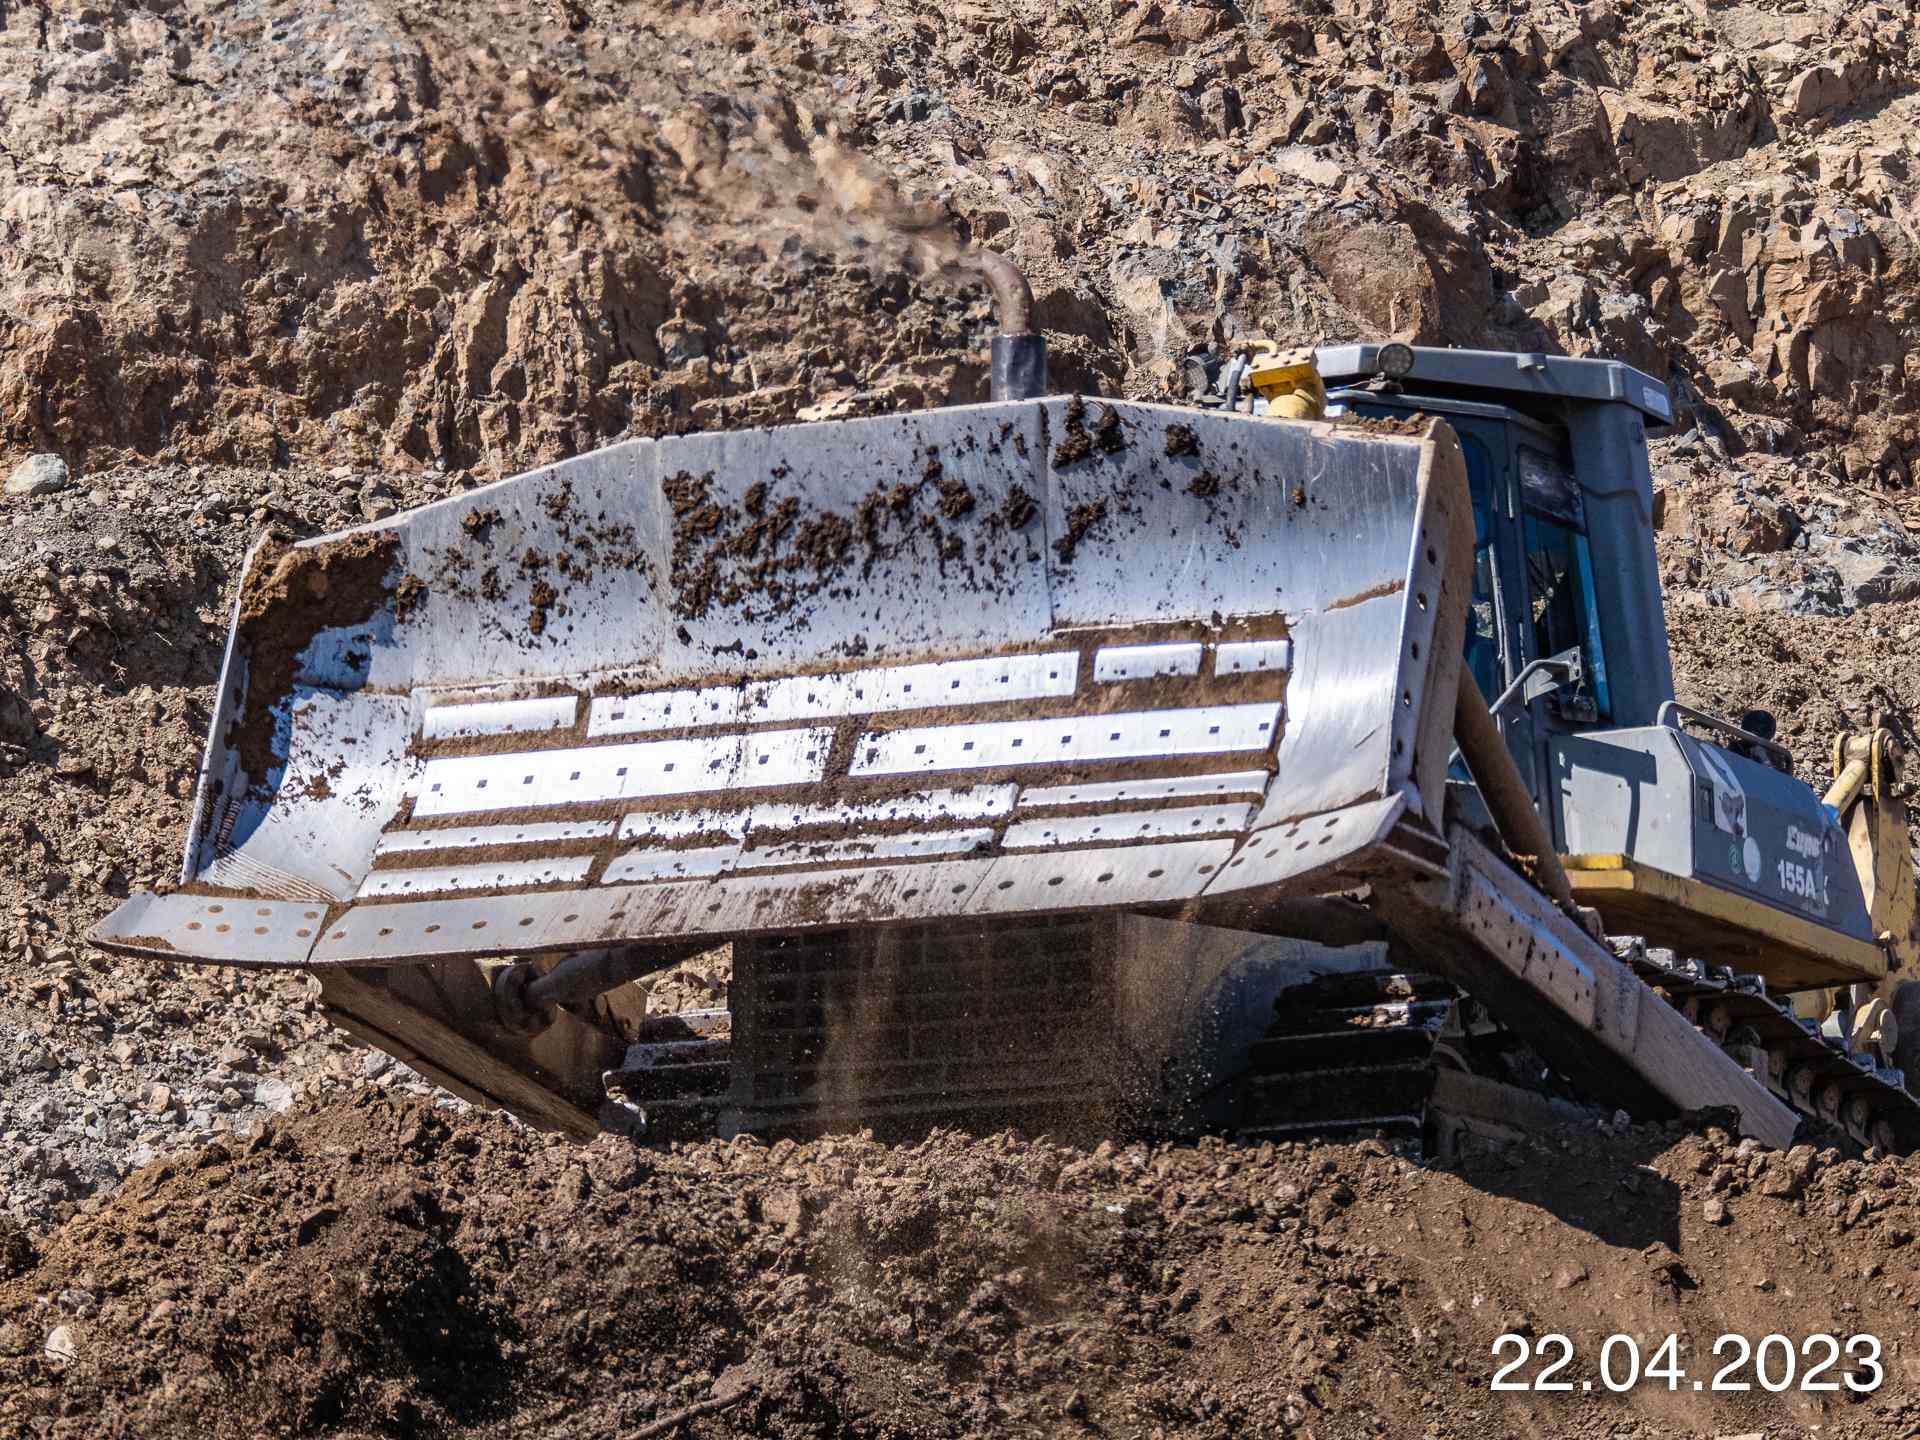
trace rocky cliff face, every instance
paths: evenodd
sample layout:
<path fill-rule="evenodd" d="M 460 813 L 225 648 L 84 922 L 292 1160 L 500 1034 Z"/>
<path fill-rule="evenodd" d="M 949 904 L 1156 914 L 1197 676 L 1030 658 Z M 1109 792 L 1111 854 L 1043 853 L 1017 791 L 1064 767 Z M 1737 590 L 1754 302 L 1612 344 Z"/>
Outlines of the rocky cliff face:
<path fill-rule="evenodd" d="M 278 463 L 290 458 L 525 464 L 632 430 L 963 398 L 978 387 L 982 313 L 901 230 L 928 227 L 1012 251 L 1041 280 L 1042 310 L 1080 384 L 1148 395 L 1167 386 L 1180 351 L 1212 335 L 1361 336 L 1617 354 L 1676 384 L 1726 449 L 1798 456 L 1849 487 L 1905 485 L 1920 437 L 1911 420 L 1913 15 L 1907 6 L 1518 3 L 1434 9 L 1396 2 L 878 4 L 876 0 L 541 5 L 520 0 L 473 6 L 157 2 L 0 9 L 0 226 L 0 436 L 84 462 L 110 452 Z"/>

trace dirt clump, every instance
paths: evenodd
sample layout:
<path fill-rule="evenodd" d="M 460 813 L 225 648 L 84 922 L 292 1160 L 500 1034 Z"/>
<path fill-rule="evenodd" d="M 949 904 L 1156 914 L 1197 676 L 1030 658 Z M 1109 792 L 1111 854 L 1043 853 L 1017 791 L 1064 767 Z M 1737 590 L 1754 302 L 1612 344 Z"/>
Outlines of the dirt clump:
<path fill-rule="evenodd" d="M 558 603 L 558 593 L 554 586 L 543 580 L 535 582 L 530 589 L 529 596 L 530 606 L 527 621 L 528 633 L 537 637 L 542 635 L 547 628 L 549 612 Z"/>
<path fill-rule="evenodd" d="M 430 594 L 428 583 L 416 575 L 409 573 L 401 578 L 393 592 L 393 608 L 396 621 L 404 622 L 410 618 Z"/>
<path fill-rule="evenodd" d="M 963 480 L 952 479 L 939 482 L 939 507 L 941 514 L 950 520 L 960 520 L 975 508 L 975 499 L 970 489 Z"/>
<path fill-rule="evenodd" d="M 1002 510 L 1001 518 L 1010 530 L 1018 531 L 1025 528 L 1038 512 L 1038 506 L 1031 493 L 1023 487 L 1017 485 L 1010 488 Z"/>
<path fill-rule="evenodd" d="M 1193 427 L 1176 422 L 1167 426 L 1165 433 L 1164 450 L 1169 458 L 1196 456 L 1201 452 L 1197 434 Z"/>
<path fill-rule="evenodd" d="M 1083 398 L 1075 394 L 1065 409 L 1063 419 L 1064 436 L 1054 450 L 1053 463 L 1057 469 L 1072 465 L 1090 456 L 1094 449 L 1093 436 L 1088 432 L 1085 422 L 1086 408 Z"/>
<path fill-rule="evenodd" d="M 1065 533 L 1055 542 L 1054 549 L 1062 564 L 1071 562 L 1081 541 L 1096 527 L 1106 520 L 1108 513 L 1108 503 L 1104 496 L 1074 505 L 1067 513 Z"/>

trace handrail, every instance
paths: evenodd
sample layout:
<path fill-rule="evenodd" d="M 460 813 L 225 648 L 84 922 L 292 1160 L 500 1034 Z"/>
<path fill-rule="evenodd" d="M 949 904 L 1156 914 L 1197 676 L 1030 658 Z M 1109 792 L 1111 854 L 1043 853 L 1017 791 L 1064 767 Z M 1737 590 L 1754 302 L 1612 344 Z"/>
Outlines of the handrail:
<path fill-rule="evenodd" d="M 1773 767 L 1791 775 L 1793 764 L 1792 752 L 1785 746 L 1747 730 L 1733 722 L 1670 699 L 1662 704 L 1656 714 L 1656 724 L 1678 730 L 1682 728 L 1680 721 L 1687 720 L 1727 736 L 1740 745 L 1757 747 L 1773 757 Z"/>
<path fill-rule="evenodd" d="M 1578 682 L 1580 668 L 1576 660 L 1563 655 L 1538 658 L 1524 666 L 1509 685 L 1488 707 L 1490 713 L 1496 717 L 1515 696 L 1521 692 L 1526 683 L 1534 674 L 1551 670 L 1560 672 L 1560 678 L 1565 681 Z"/>

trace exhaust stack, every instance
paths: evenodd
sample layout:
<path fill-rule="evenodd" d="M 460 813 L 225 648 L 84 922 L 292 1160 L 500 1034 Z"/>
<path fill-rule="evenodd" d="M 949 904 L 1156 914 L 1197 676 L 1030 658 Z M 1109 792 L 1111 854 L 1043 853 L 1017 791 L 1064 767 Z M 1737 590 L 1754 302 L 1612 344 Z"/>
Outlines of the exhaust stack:
<path fill-rule="evenodd" d="M 1001 332 L 992 339 L 990 394 L 993 402 L 1022 401 L 1043 397 L 1047 389 L 1047 360 L 1045 339 L 1032 325 L 1033 300 L 1030 286 L 1018 268 L 1003 255 L 984 250 L 977 261 L 995 298 Z"/>

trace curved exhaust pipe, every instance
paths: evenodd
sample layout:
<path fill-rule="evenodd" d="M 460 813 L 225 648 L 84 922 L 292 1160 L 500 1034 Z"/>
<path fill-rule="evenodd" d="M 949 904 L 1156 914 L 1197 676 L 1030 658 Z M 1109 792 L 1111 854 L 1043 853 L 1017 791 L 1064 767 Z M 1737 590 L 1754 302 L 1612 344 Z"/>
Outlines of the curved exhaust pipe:
<path fill-rule="evenodd" d="M 1010 260 L 995 251 L 980 251 L 976 260 L 995 299 L 1001 332 L 992 339 L 990 383 L 990 398 L 996 402 L 1031 400 L 1045 395 L 1047 386 L 1047 360 L 1044 336 L 1032 328 L 1033 299 L 1031 289 L 1023 274 Z"/>

